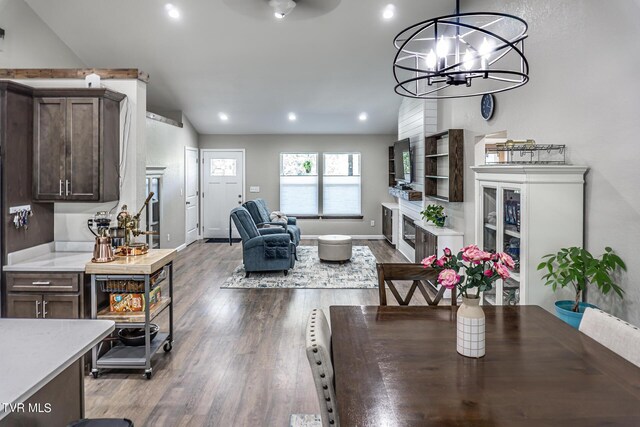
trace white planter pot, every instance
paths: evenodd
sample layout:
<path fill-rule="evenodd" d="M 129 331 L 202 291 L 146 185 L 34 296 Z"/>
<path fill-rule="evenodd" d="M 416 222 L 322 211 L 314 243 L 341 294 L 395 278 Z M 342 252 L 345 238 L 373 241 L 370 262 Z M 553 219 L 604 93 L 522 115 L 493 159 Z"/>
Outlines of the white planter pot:
<path fill-rule="evenodd" d="M 485 356 L 485 316 L 481 306 L 479 304 L 480 298 L 468 298 L 462 297 L 462 303 L 457 312 L 457 352 L 464 356 L 474 358 L 479 358 Z"/>

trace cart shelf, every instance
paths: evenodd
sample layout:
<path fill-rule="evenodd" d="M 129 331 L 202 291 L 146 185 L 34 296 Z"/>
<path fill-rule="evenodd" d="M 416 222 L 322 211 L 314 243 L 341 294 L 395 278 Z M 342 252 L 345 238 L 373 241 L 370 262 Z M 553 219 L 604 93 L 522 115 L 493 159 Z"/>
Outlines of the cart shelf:
<path fill-rule="evenodd" d="M 97 319 L 104 320 L 111 320 L 117 323 L 136 323 L 145 324 L 145 311 L 137 312 L 113 312 L 109 311 L 109 307 L 106 307 L 97 313 Z M 171 302 L 171 297 L 161 297 L 158 303 L 150 308 L 149 317 L 150 321 L 159 315 Z"/>
<path fill-rule="evenodd" d="M 145 354 L 146 350 L 145 346 L 134 346 L 116 345 L 98 359 L 97 364 L 97 368 L 122 368 L 124 365 L 133 367 L 144 368 L 147 362 Z M 170 337 L 168 333 L 159 332 L 150 345 L 150 356 L 154 354 L 166 343 Z"/>

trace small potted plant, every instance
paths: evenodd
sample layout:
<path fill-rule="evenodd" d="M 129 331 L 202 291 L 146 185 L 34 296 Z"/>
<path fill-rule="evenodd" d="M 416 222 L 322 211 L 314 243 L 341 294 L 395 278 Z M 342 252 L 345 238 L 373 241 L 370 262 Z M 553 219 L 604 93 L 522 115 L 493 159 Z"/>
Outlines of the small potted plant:
<path fill-rule="evenodd" d="M 555 304 L 558 317 L 575 328 L 579 327 L 584 311 L 587 307 L 596 307 L 591 304 L 582 301 L 582 295 L 589 283 L 595 284 L 604 296 L 613 291 L 622 299 L 625 291 L 614 282 L 613 274 L 617 271 L 626 270 L 626 266 L 620 257 L 616 255 L 610 247 L 606 247 L 604 252 L 598 259 L 583 248 L 577 247 L 561 248 L 556 254 L 550 254 L 543 256 L 543 260 L 536 269 L 548 271 L 543 277 L 545 284 L 551 286 L 555 292 L 558 288 L 572 287 L 575 294 L 574 300 L 558 300 Z"/>
<path fill-rule="evenodd" d="M 307 160 L 303 162 L 303 167 L 305 171 L 307 174 L 311 172 L 312 168 L 312 162 L 309 160 Z"/>
<path fill-rule="evenodd" d="M 426 207 L 421 213 L 424 220 L 431 222 L 438 227 L 444 227 L 447 216 L 444 213 L 444 207 L 440 205 L 435 204 L 431 204 Z"/>

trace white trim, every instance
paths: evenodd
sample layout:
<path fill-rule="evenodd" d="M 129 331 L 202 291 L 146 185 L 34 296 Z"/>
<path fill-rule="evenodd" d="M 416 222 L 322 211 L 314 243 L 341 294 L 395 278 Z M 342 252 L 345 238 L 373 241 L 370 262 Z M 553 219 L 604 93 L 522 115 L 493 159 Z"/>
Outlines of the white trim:
<path fill-rule="evenodd" d="M 197 147 L 185 147 L 184 156 L 184 164 L 183 195 L 183 201 L 185 212 L 185 243 L 186 241 L 188 223 L 187 225 L 186 209 L 187 211 L 186 202 L 187 178 L 187 169 L 186 165 L 187 155 L 187 151 L 196 151 L 198 170 L 198 182 L 197 187 L 198 195 L 197 193 L 198 207 L 198 214 L 199 216 L 197 220 L 197 236 L 194 242 L 201 239 L 201 234 L 201 226 L 200 228 L 202 217 L 201 207 L 200 188 L 201 170 L 200 153 Z"/>
<path fill-rule="evenodd" d="M 350 235 L 351 238 L 357 240 L 386 240 L 386 238 L 382 235 Z M 322 235 L 303 235 L 302 234 L 301 239 L 309 239 L 313 240 L 317 239 L 317 238 Z"/>
<path fill-rule="evenodd" d="M 242 168 L 243 172 L 241 189 L 242 193 L 242 202 L 244 203 L 246 199 L 246 150 L 243 148 L 215 149 L 205 149 L 201 148 L 199 160 L 200 164 L 199 202 L 200 214 L 199 236 L 203 239 L 203 230 L 204 226 L 203 222 L 204 214 L 204 204 L 202 198 L 203 197 L 202 186 L 204 182 L 204 173 L 205 169 L 202 165 L 202 161 L 206 152 L 242 152 Z"/>
<path fill-rule="evenodd" d="M 187 247 L 186 243 L 184 243 L 182 244 L 176 248 L 177 252 L 179 252 L 187 248 Z"/>

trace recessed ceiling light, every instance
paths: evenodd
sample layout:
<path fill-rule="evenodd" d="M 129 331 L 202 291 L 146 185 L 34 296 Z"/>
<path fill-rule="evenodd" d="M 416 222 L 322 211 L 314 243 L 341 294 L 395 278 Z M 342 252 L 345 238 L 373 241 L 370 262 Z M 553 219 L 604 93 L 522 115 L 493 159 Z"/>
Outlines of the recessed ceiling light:
<path fill-rule="evenodd" d="M 383 10 L 382 15 L 383 19 L 388 20 L 394 17 L 395 13 L 395 6 L 391 4 L 388 4 Z"/>
<path fill-rule="evenodd" d="M 285 15 L 284 13 L 276 12 L 275 11 L 274 16 L 278 19 L 282 19 L 286 16 Z"/>
<path fill-rule="evenodd" d="M 173 5 L 169 3 L 165 5 L 165 9 L 170 17 L 174 19 L 176 19 L 180 18 L 180 11 Z"/>
<path fill-rule="evenodd" d="M 222 112 L 218 114 L 218 115 L 220 119 L 220 120 L 224 121 L 228 121 L 229 117 L 226 113 L 222 113 Z"/>
<path fill-rule="evenodd" d="M 297 119 L 297 117 L 295 113 L 292 112 L 288 114 L 288 120 L 291 121 L 296 121 Z"/>
<path fill-rule="evenodd" d="M 363 112 L 358 116 L 358 117 L 360 121 L 365 121 L 369 118 L 368 117 L 367 113 Z"/>

